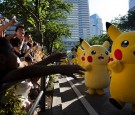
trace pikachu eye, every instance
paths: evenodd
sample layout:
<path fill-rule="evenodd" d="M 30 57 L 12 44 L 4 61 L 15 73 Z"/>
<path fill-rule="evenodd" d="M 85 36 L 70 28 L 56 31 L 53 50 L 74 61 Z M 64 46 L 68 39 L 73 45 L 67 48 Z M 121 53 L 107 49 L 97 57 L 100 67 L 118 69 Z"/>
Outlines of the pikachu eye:
<path fill-rule="evenodd" d="M 106 51 L 105 54 L 108 55 L 109 55 L 108 51 Z"/>
<path fill-rule="evenodd" d="M 121 44 L 122 47 L 127 47 L 129 44 L 130 43 L 126 40 L 124 40 Z"/>
<path fill-rule="evenodd" d="M 93 55 L 97 54 L 96 53 L 96 51 L 94 50 L 90 53 Z"/>

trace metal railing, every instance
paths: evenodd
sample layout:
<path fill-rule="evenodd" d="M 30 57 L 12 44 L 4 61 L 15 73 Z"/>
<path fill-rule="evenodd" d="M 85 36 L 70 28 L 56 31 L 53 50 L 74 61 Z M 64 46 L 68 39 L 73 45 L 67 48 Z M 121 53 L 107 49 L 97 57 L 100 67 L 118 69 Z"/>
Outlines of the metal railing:
<path fill-rule="evenodd" d="M 28 112 L 28 115 L 33 115 L 34 111 L 36 108 L 40 100 L 43 95 L 44 91 L 43 90 L 41 91 L 40 92 L 34 103 L 32 105 Z"/>

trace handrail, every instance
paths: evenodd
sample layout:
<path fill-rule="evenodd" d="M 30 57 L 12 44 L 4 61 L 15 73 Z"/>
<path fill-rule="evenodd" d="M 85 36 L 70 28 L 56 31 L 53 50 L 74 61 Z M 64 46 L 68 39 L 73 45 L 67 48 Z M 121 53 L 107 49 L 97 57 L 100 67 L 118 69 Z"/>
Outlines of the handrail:
<path fill-rule="evenodd" d="M 31 108 L 29 109 L 28 114 L 29 115 L 33 115 L 33 113 L 39 102 L 44 92 L 43 90 L 41 91 L 40 92 L 34 103 L 33 103 Z"/>
<path fill-rule="evenodd" d="M 46 97 L 45 99 L 46 89 L 47 88 L 50 78 L 49 74 L 47 77 L 42 77 L 41 80 L 41 90 L 43 90 L 44 91 L 42 97 L 41 96 L 41 101 L 40 105 L 41 111 L 39 112 L 45 112 L 45 107 Z"/>

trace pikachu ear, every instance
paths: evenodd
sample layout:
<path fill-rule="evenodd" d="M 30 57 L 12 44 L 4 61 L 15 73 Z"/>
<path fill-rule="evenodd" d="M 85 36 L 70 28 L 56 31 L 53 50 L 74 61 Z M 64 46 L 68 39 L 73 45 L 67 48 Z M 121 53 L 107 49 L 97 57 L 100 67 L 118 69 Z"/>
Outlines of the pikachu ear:
<path fill-rule="evenodd" d="M 121 33 L 115 26 L 108 22 L 106 22 L 106 28 L 107 32 L 113 42 Z"/>
<path fill-rule="evenodd" d="M 83 39 L 82 38 L 79 39 L 80 43 L 80 45 L 83 41 Z"/>
<path fill-rule="evenodd" d="M 110 43 L 107 41 L 106 40 L 103 44 L 103 46 L 107 48 L 108 50 L 110 47 Z"/>
<path fill-rule="evenodd" d="M 90 45 L 87 41 L 83 40 L 81 44 L 82 48 L 85 50 L 89 48 L 90 46 Z"/>
<path fill-rule="evenodd" d="M 78 47 L 77 50 L 77 55 L 78 55 L 82 54 L 84 50 L 80 47 Z"/>

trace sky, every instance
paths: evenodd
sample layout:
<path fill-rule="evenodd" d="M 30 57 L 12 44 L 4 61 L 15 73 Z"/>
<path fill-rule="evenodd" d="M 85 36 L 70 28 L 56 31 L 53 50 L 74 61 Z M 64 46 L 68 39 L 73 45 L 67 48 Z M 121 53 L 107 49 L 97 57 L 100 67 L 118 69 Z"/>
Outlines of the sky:
<path fill-rule="evenodd" d="M 122 16 L 127 14 L 129 8 L 129 4 L 128 1 L 130 0 L 89 0 L 89 3 L 90 15 L 95 14 L 95 13 L 99 15 L 100 18 L 102 18 L 103 28 L 103 30 L 107 30 L 106 29 L 105 23 L 108 22 L 112 22 L 110 21 L 116 17 L 119 17 L 120 15 Z"/>

